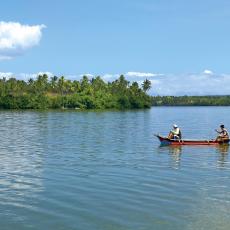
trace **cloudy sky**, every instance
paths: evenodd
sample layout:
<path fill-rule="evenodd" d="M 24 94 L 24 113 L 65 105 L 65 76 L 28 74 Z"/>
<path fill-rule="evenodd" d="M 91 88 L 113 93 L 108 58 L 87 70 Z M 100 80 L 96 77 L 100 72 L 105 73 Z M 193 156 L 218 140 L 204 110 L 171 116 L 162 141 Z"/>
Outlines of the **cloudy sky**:
<path fill-rule="evenodd" d="M 15 76 L 22 78 L 35 77 L 37 73 L 44 72 L 57 75 L 65 75 L 72 79 L 80 78 L 81 74 L 100 75 L 107 81 L 113 80 L 123 73 L 128 80 L 141 82 L 148 77 L 152 82 L 152 88 L 149 94 L 158 95 L 187 95 L 230 94 L 230 67 L 229 63 L 230 51 L 229 41 L 230 37 L 230 1 L 226 0 L 195 1 L 177 0 L 125 0 L 48 0 L 33 1 L 27 0 L 9 0 L 1 3 L 0 27 L 0 76 Z"/>

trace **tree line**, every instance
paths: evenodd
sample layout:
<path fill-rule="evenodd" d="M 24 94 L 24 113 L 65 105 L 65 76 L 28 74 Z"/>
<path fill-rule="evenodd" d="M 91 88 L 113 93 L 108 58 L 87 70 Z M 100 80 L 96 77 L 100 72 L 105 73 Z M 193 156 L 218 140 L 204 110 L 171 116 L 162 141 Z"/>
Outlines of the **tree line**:
<path fill-rule="evenodd" d="M 38 75 L 36 79 L 31 78 L 27 81 L 23 80 L 18 80 L 12 77 L 8 79 L 4 77 L 0 80 L 0 109 L 56 109 L 60 108 L 95 109 L 129 109 L 150 108 L 152 104 L 152 97 L 147 94 L 147 92 L 151 87 L 151 82 L 147 79 L 143 82 L 141 86 L 136 82 L 131 83 L 125 79 L 124 75 L 121 75 L 117 80 L 110 82 L 106 82 L 99 76 L 90 79 L 86 76 L 84 76 L 79 80 L 69 80 L 62 76 L 61 77 L 53 76 L 49 78 L 45 73 L 41 75 Z"/>
<path fill-rule="evenodd" d="M 152 105 L 155 106 L 230 106 L 230 95 L 226 95 L 224 96 L 160 96 L 152 97 Z"/>

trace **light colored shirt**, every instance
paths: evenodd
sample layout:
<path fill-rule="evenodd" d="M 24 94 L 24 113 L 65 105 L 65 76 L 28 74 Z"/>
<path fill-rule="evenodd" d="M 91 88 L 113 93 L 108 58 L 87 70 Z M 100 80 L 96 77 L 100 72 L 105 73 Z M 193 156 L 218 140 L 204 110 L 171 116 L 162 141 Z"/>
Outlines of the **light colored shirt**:
<path fill-rule="evenodd" d="M 220 129 L 219 133 L 221 137 L 228 137 L 229 136 L 228 132 L 225 128 L 221 130 Z"/>
<path fill-rule="evenodd" d="M 180 131 L 181 130 L 177 127 L 178 128 L 174 128 L 173 130 L 170 131 L 175 135 L 179 135 Z"/>

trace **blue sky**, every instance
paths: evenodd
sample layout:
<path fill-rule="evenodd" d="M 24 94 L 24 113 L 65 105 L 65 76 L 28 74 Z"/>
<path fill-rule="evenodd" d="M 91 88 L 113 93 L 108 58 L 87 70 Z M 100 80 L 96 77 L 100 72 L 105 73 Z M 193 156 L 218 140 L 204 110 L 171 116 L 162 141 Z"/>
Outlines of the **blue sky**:
<path fill-rule="evenodd" d="M 37 1 L 23 0 L 17 1 L 10 0 L 1 2 L 1 10 L 0 21 L 6 23 L 19 23 L 24 32 L 15 33 L 13 38 L 0 33 L 0 73 L 12 73 L 19 75 L 23 73 L 30 74 L 47 71 L 57 75 L 78 76 L 87 73 L 94 75 L 101 75 L 111 79 L 122 73 L 134 80 L 140 81 L 148 76 L 158 88 L 153 89 L 152 93 L 162 94 L 166 91 L 170 94 L 207 94 L 207 88 L 202 86 L 203 76 L 208 77 L 208 80 L 213 82 L 213 88 L 208 91 L 214 94 L 223 94 L 220 89 L 223 79 L 228 83 L 230 49 L 230 1 L 224 0 L 194 1 L 178 0 L 62 0 Z M 16 26 L 10 24 L 9 30 L 15 30 Z M 212 74 L 207 74 L 204 70 L 209 70 Z M 177 87 L 170 91 L 174 86 L 176 81 Z M 185 87 L 188 82 L 192 87 Z M 194 74 L 199 78 L 194 80 Z M 227 93 L 229 88 L 224 88 Z M 21 35 L 25 32 L 25 37 Z M 25 29 L 26 25 L 30 26 Z"/>

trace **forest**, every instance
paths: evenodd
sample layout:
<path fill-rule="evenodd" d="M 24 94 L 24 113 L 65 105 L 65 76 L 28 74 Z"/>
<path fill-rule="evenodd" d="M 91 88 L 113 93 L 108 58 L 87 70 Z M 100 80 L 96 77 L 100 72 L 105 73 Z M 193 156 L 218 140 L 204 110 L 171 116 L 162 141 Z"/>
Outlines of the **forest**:
<path fill-rule="evenodd" d="M 131 109 L 150 108 L 152 105 L 152 97 L 147 94 L 147 92 L 151 87 L 151 81 L 147 80 L 147 79 L 140 85 L 136 82 L 129 83 L 122 74 L 117 80 L 110 82 L 106 82 L 99 76 L 90 79 L 86 76 L 84 76 L 79 80 L 69 80 L 62 76 L 61 77 L 53 76 L 49 78 L 45 73 L 41 75 L 38 75 L 36 79 L 31 78 L 27 81 L 23 80 L 18 80 L 12 77 L 8 79 L 4 77 L 0 80 L 0 109 L 77 109 Z"/>
<path fill-rule="evenodd" d="M 230 95 L 224 95 L 222 96 L 157 96 L 152 98 L 152 105 L 155 106 L 230 106 Z"/>

